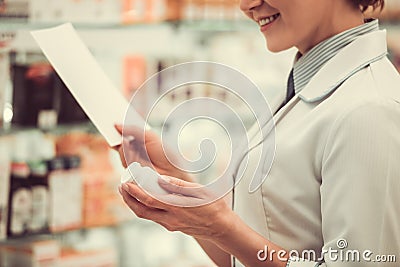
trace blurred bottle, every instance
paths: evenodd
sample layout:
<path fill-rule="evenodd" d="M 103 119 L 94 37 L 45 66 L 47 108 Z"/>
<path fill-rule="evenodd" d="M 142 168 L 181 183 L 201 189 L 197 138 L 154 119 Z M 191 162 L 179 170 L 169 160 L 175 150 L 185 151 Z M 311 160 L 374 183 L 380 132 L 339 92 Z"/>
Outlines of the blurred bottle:
<path fill-rule="evenodd" d="M 24 60 L 18 60 L 21 57 L 20 53 L 16 53 L 12 62 L 12 71 L 13 93 L 12 99 L 13 111 L 13 115 L 12 120 L 13 124 L 20 126 L 37 127 L 46 130 L 53 128 L 59 123 L 63 124 L 74 123 L 87 122 L 88 118 L 80 107 L 58 75 L 55 72 L 49 63 L 41 61 L 43 56 L 34 54 L 26 54 Z"/>
<path fill-rule="evenodd" d="M 183 17 L 184 0 L 167 0 L 167 20 L 170 21 L 178 21 L 182 19 Z"/>
<path fill-rule="evenodd" d="M 64 230 L 64 225 L 65 215 L 64 211 L 66 203 L 69 203 L 65 198 L 65 194 L 63 193 L 65 189 L 64 182 L 65 170 L 65 163 L 63 158 L 55 158 L 50 160 L 46 161 L 48 173 L 49 194 L 50 198 L 50 220 L 49 227 L 51 232 L 55 232 Z"/>
<path fill-rule="evenodd" d="M 80 171 L 81 161 L 80 157 L 76 156 L 65 156 L 64 159 L 65 168 L 64 175 L 64 188 L 63 192 L 57 192 L 64 194 L 64 198 L 67 202 L 59 209 L 63 209 L 64 213 L 64 228 L 74 228 L 81 227 L 83 219 L 82 217 L 83 203 L 83 183 L 82 176 Z"/>
<path fill-rule="evenodd" d="M 11 169 L 9 201 L 7 233 L 8 237 L 13 237 L 25 235 L 28 231 L 28 226 L 30 221 L 32 205 L 32 196 L 29 179 L 30 171 L 27 161 L 29 153 L 29 145 L 24 134 L 17 134 L 15 137 L 13 149 L 13 157 L 11 165 Z"/>
<path fill-rule="evenodd" d="M 49 217 L 49 206 L 50 202 L 49 198 L 48 175 L 47 165 L 46 165 L 45 161 L 38 161 L 30 166 L 31 170 L 31 174 L 30 181 L 32 196 L 32 214 L 31 219 L 29 225 L 29 233 L 43 233 L 48 231 Z"/>
<path fill-rule="evenodd" d="M 0 129 L 3 128 L 7 129 L 9 126 L 12 119 L 13 114 L 12 113 L 12 109 L 10 109 L 10 105 L 12 96 L 11 88 L 10 67 L 9 53 L 9 49 L 6 44 L 0 41 Z"/>
<path fill-rule="evenodd" d="M 10 163 L 9 146 L 10 142 L 4 137 L 0 136 L 0 195 L 0 240 L 6 239 L 7 235 L 7 225 L 9 192 L 10 188 Z"/>
<path fill-rule="evenodd" d="M 50 218 L 49 214 L 50 208 L 50 199 L 48 179 L 48 170 L 46 161 L 54 157 L 55 155 L 55 146 L 54 141 L 46 137 L 42 134 L 36 132 L 30 138 L 33 146 L 31 158 L 29 163 L 31 174 L 30 179 L 30 183 L 32 194 L 32 214 L 29 226 L 29 231 L 32 233 L 41 233 L 48 232 L 49 228 L 49 222 Z"/>

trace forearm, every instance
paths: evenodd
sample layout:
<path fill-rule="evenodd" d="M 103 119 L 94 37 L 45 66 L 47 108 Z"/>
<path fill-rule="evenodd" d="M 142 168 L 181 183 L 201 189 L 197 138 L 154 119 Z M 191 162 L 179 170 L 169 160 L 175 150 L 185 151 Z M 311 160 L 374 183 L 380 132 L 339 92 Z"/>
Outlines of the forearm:
<path fill-rule="evenodd" d="M 201 239 L 196 239 L 197 243 L 198 242 L 201 247 L 213 262 L 219 267 L 230 267 L 231 265 L 231 255 L 226 252 L 213 243 L 209 241 Z"/>
<path fill-rule="evenodd" d="M 222 267 L 230 267 L 231 265 L 231 255 L 222 249 L 212 242 L 208 240 L 203 239 L 195 238 L 196 240 L 205 252 L 217 266 Z M 229 192 L 224 198 L 224 201 L 229 205 L 230 205 L 232 196 Z"/>
<path fill-rule="evenodd" d="M 234 212 L 230 217 L 229 231 L 225 234 L 213 240 L 214 243 L 228 254 L 233 255 L 242 263 L 246 266 L 250 266 L 255 267 L 259 266 L 278 267 L 285 267 L 288 260 L 283 260 L 279 259 L 278 254 L 279 251 L 284 252 L 285 250 L 269 241 L 246 225 Z M 261 249 L 264 251 L 260 253 Z M 283 255 L 287 255 L 287 251 L 286 253 Z"/>

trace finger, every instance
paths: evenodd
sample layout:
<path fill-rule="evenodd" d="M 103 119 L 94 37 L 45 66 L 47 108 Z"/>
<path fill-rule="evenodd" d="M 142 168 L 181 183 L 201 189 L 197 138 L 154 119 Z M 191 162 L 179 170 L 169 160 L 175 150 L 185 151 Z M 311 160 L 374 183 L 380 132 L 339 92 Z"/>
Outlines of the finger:
<path fill-rule="evenodd" d="M 122 135 L 123 130 L 123 126 L 119 124 L 115 124 L 114 126 L 117 131 Z"/>
<path fill-rule="evenodd" d="M 145 205 L 133 197 L 127 192 L 123 190 L 121 190 L 121 194 L 123 198 L 124 201 L 131 210 L 140 218 L 151 220 L 155 222 L 163 222 L 165 219 L 166 214 L 167 216 L 167 212 L 163 210 L 151 208 Z"/>
<path fill-rule="evenodd" d="M 145 132 L 146 131 L 142 128 L 136 127 L 137 126 L 123 125 L 117 125 L 118 129 L 124 136 L 133 136 L 136 138 L 143 137 L 143 136 Z"/>
<path fill-rule="evenodd" d="M 164 203 L 155 198 L 150 195 L 137 185 L 132 183 L 125 183 L 122 185 L 123 193 L 124 191 L 147 207 L 164 210 L 168 210 L 167 209 L 168 206 Z"/>
<path fill-rule="evenodd" d="M 165 211 L 165 212 L 169 211 L 172 207 L 194 207 L 203 205 L 208 203 L 209 201 L 204 198 L 204 199 L 193 197 L 174 194 L 159 195 L 151 196 L 137 185 L 133 183 L 126 183 L 122 185 L 122 191 L 124 191 L 137 201 L 146 207 Z"/>
<path fill-rule="evenodd" d="M 141 127 L 126 125 L 115 125 L 116 128 L 118 132 L 119 132 L 125 137 L 131 136 L 138 140 L 142 141 L 146 140 L 146 142 L 151 142 L 155 141 L 160 142 L 159 136 L 154 132 L 152 130 L 140 128 Z"/>
<path fill-rule="evenodd" d="M 126 158 L 124 151 L 124 140 L 121 146 L 120 145 L 118 151 L 120 158 L 122 164 L 124 168 L 127 168 L 128 164 L 128 160 Z"/>
<path fill-rule="evenodd" d="M 119 152 L 119 150 L 121 146 L 122 145 L 115 145 L 117 146 L 113 146 L 110 148 L 116 151 Z"/>
<path fill-rule="evenodd" d="M 202 206 L 211 203 L 212 201 L 205 199 L 187 196 L 174 194 L 168 194 L 164 195 L 157 196 L 157 197 L 160 201 L 170 206 L 171 206 L 183 208 L 190 208 Z"/>
<path fill-rule="evenodd" d="M 178 178 L 165 175 L 163 175 L 161 181 L 166 182 L 170 185 L 174 185 L 178 187 L 189 188 L 197 188 L 202 187 L 202 185 L 195 183 L 186 181 Z"/>
<path fill-rule="evenodd" d="M 127 165 L 135 161 L 140 161 L 140 163 L 144 166 L 152 166 L 151 163 L 150 156 L 149 158 L 148 152 L 144 143 L 139 141 L 135 139 L 132 141 L 129 140 L 124 138 L 122 144 L 122 155 L 125 159 Z"/>
<path fill-rule="evenodd" d="M 167 191 L 173 194 L 177 194 L 196 198 L 200 198 L 202 199 L 206 197 L 208 195 L 205 189 L 205 187 L 199 184 L 188 182 L 183 180 L 168 176 L 163 175 L 159 178 L 158 182 L 161 187 Z"/>

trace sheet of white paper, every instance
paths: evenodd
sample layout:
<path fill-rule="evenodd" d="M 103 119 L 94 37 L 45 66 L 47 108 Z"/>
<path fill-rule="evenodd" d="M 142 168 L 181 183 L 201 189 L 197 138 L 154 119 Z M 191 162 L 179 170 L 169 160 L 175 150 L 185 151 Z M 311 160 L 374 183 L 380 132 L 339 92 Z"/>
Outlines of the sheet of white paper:
<path fill-rule="evenodd" d="M 108 143 L 112 147 L 121 144 L 121 135 L 115 130 L 114 124 L 118 123 L 122 125 L 129 103 L 112 83 L 98 64 L 88 49 L 79 37 L 71 23 L 67 23 L 56 27 L 42 30 L 32 31 L 31 33 L 43 52 L 74 97 Z M 130 123 L 135 126 L 143 128 L 145 123 L 139 114 L 130 114 Z M 131 107 L 128 112 L 134 112 Z"/>

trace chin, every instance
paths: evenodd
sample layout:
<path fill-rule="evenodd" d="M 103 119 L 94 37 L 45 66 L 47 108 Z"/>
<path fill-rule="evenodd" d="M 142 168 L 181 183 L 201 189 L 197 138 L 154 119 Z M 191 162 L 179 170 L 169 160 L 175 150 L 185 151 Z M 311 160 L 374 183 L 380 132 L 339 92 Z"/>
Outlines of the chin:
<path fill-rule="evenodd" d="M 275 45 L 268 42 L 267 43 L 267 49 L 271 52 L 276 53 L 284 51 L 289 49 L 293 47 L 291 46 Z"/>
<path fill-rule="evenodd" d="M 285 44 L 284 42 L 277 40 L 269 40 L 269 42 L 267 38 L 266 43 L 267 49 L 272 52 L 275 53 L 281 52 L 289 49 L 293 47 L 293 45 Z"/>

